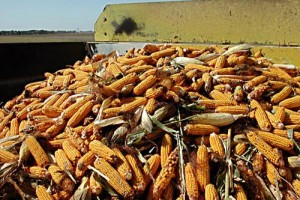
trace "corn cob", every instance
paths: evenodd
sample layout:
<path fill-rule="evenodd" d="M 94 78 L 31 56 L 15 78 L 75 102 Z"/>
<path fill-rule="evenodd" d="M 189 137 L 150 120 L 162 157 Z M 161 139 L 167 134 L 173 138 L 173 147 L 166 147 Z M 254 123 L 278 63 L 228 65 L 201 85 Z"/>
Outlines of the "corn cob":
<path fill-rule="evenodd" d="M 294 191 L 295 191 L 298 196 L 300 196 L 300 180 L 299 179 L 295 179 L 292 183 Z"/>
<path fill-rule="evenodd" d="M 187 64 L 185 67 L 186 70 L 189 70 L 196 69 L 202 72 L 208 72 L 213 69 L 213 68 L 197 64 L 195 64 L 189 63 L 191 64 Z"/>
<path fill-rule="evenodd" d="M 70 93 L 67 92 L 62 95 L 60 97 L 52 106 L 55 107 L 59 107 L 63 102 L 69 98 L 70 94 Z"/>
<path fill-rule="evenodd" d="M 34 177 L 43 178 L 49 178 L 50 176 L 50 175 L 47 169 L 45 168 L 44 168 L 37 166 L 33 166 L 29 167 L 28 171 L 30 175 L 33 175 Z"/>
<path fill-rule="evenodd" d="M 199 146 L 197 151 L 196 168 L 196 177 L 199 187 L 200 191 L 203 192 L 205 191 L 205 187 L 210 183 L 210 170 L 208 153 L 207 149 L 205 145 L 200 145 L 202 146 Z"/>
<path fill-rule="evenodd" d="M 272 163 L 268 162 L 265 163 L 266 175 L 269 181 L 272 185 L 276 185 L 277 182 L 280 181 L 280 177 L 275 167 Z"/>
<path fill-rule="evenodd" d="M 75 171 L 75 175 L 78 179 L 79 178 L 83 177 L 84 174 L 87 169 L 88 166 L 93 164 L 92 163 L 95 161 L 96 158 L 95 155 L 92 151 L 89 151 L 86 153 L 78 160 Z"/>
<path fill-rule="evenodd" d="M 36 139 L 32 136 L 27 136 L 26 141 L 26 143 L 30 152 L 34 158 L 37 164 L 37 165 L 42 167 L 46 165 L 49 161 L 48 157 L 46 153 L 42 147 Z"/>
<path fill-rule="evenodd" d="M 288 138 L 288 131 L 286 130 L 275 129 L 274 128 L 273 133 L 282 137 Z M 300 140 L 300 132 L 297 131 L 293 131 L 293 137 L 296 141 Z"/>
<path fill-rule="evenodd" d="M 244 154 L 247 148 L 247 144 L 243 143 L 239 143 L 235 146 L 234 151 L 234 153 L 238 155 L 240 155 Z"/>
<path fill-rule="evenodd" d="M 142 94 L 143 93 L 154 84 L 157 80 L 157 79 L 154 75 L 150 75 L 150 76 L 143 80 L 136 86 L 135 86 L 133 90 L 133 94 L 138 95 Z"/>
<path fill-rule="evenodd" d="M 6 150 L 2 149 L 0 149 L 0 163 L 8 163 L 12 161 L 14 161 L 18 159 L 18 156 Z"/>
<path fill-rule="evenodd" d="M 62 114 L 62 118 L 67 119 L 71 118 L 81 107 L 91 100 L 92 96 L 88 96 L 83 99 L 76 101 L 77 102 L 73 104 L 66 109 L 64 111 Z M 59 107 L 63 109 L 65 107 Z"/>
<path fill-rule="evenodd" d="M 9 136 L 18 135 L 19 135 L 19 123 L 17 118 L 13 118 L 10 123 L 10 130 L 9 134 L 10 132 Z"/>
<path fill-rule="evenodd" d="M 80 108 L 79 109 L 68 121 L 67 124 L 67 126 L 73 127 L 77 125 L 88 115 L 91 110 L 93 106 L 93 103 L 89 101 Z"/>
<path fill-rule="evenodd" d="M 91 173 L 89 180 L 89 188 L 91 191 L 91 193 L 97 195 L 97 196 L 101 194 L 99 193 L 101 193 L 103 188 L 101 184 L 95 179 L 96 174 L 95 173 Z"/>
<path fill-rule="evenodd" d="M 118 157 L 118 161 L 116 163 L 116 169 L 120 175 L 121 175 L 123 179 L 127 180 L 131 180 L 132 178 L 132 171 L 130 166 L 124 155 L 122 153 L 118 148 L 115 147 L 112 149 Z"/>
<path fill-rule="evenodd" d="M 157 98 L 163 95 L 164 93 L 163 87 L 158 87 L 156 88 L 152 87 L 148 89 L 147 89 L 145 93 L 145 97 L 150 98 L 156 99 Z"/>
<path fill-rule="evenodd" d="M 214 152 L 219 155 L 218 156 L 222 158 L 223 156 L 224 158 L 225 153 L 223 144 L 221 140 L 218 135 L 214 134 L 216 133 L 211 133 L 209 138 L 211 149 L 212 147 L 213 152 Z"/>
<path fill-rule="evenodd" d="M 199 103 L 199 105 L 204 106 L 207 108 L 215 109 L 216 108 L 220 106 L 233 106 L 237 104 L 234 101 L 230 100 L 200 100 Z"/>
<path fill-rule="evenodd" d="M 295 114 L 289 114 L 285 116 L 284 123 L 287 124 L 300 124 L 300 115 L 298 114 L 293 115 Z"/>
<path fill-rule="evenodd" d="M 63 120 L 62 122 L 53 124 L 53 125 L 48 128 L 45 132 L 41 133 L 41 136 L 47 138 L 47 139 L 52 138 L 53 138 L 59 134 L 65 127 L 67 123 L 67 121 Z"/>
<path fill-rule="evenodd" d="M 269 132 L 257 131 L 257 135 L 266 142 L 273 146 L 273 147 L 277 147 L 286 151 L 291 151 L 294 147 L 294 145 L 292 141 L 286 138 Z"/>
<path fill-rule="evenodd" d="M 272 113 L 266 110 L 267 111 L 265 111 L 271 124 L 273 127 L 274 128 L 282 129 L 284 128 L 284 124 L 279 120 L 276 118 L 275 117 Z"/>
<path fill-rule="evenodd" d="M 230 97 L 229 97 L 221 92 L 217 90 L 212 90 L 209 95 L 215 100 L 230 100 Z"/>
<path fill-rule="evenodd" d="M 70 172 L 74 172 L 74 169 L 71 162 L 70 161 L 63 150 L 61 149 L 59 149 L 55 151 L 54 156 L 55 154 L 55 159 L 58 166 L 63 170 L 70 171 Z"/>
<path fill-rule="evenodd" d="M 165 200 L 169 199 L 173 199 L 174 193 L 174 186 L 171 184 L 170 183 L 164 191 L 162 195 L 162 198 L 159 199 L 167 199 Z M 152 188 L 152 192 L 153 194 L 153 190 Z"/>
<path fill-rule="evenodd" d="M 299 115 L 299 113 L 294 111 L 287 108 L 284 108 L 284 110 L 286 114 L 290 114 Z M 281 106 L 275 106 L 273 105 L 272 109 L 276 112 Z"/>
<path fill-rule="evenodd" d="M 78 160 L 82 157 L 80 152 L 74 147 L 72 143 L 67 140 L 63 140 L 62 147 L 62 148 L 64 151 L 66 155 L 73 164 L 77 163 Z"/>
<path fill-rule="evenodd" d="M 213 81 L 212 77 L 209 72 L 205 72 L 204 74 L 203 72 L 202 79 L 204 82 L 204 90 L 208 93 L 211 91 L 212 87 L 212 81 Z"/>
<path fill-rule="evenodd" d="M 44 106 L 42 109 L 42 113 L 47 116 L 50 117 L 54 118 L 60 116 L 63 110 L 59 108 L 50 106 Z"/>
<path fill-rule="evenodd" d="M 247 195 L 244 190 L 241 184 L 235 184 L 235 188 L 234 186 L 235 192 L 235 196 L 236 200 L 247 200 Z"/>
<path fill-rule="evenodd" d="M 108 179 L 107 180 L 108 184 L 118 193 L 124 197 L 126 199 L 132 199 L 134 194 L 133 190 L 130 186 L 119 174 L 109 163 L 102 158 L 98 158 L 94 163 L 95 168 L 97 169 L 106 176 L 107 176 Z"/>
<path fill-rule="evenodd" d="M 162 169 L 159 174 L 157 178 L 154 183 L 153 194 L 153 195 L 155 198 L 159 198 L 162 194 L 163 190 L 165 190 L 169 184 L 171 180 L 174 175 L 176 166 L 178 161 L 178 148 L 175 148 L 171 153 L 168 158 L 164 166 L 162 166 Z"/>
<path fill-rule="evenodd" d="M 251 89 L 260 84 L 265 82 L 267 79 L 267 77 L 262 75 L 260 76 L 258 76 L 249 81 L 243 85 L 243 88 L 247 91 L 251 90 Z"/>
<path fill-rule="evenodd" d="M 199 78 L 196 80 L 190 85 L 189 90 L 195 91 L 196 92 L 200 90 L 204 84 L 204 81 L 200 78 Z"/>
<path fill-rule="evenodd" d="M 168 77 L 165 77 L 161 79 L 158 84 L 160 86 L 162 86 L 168 90 L 170 90 L 172 88 L 173 84 L 172 79 Z"/>
<path fill-rule="evenodd" d="M 92 152 L 98 156 L 103 158 L 109 162 L 111 163 L 115 163 L 117 161 L 118 157 L 116 153 L 111 149 L 107 146 L 105 145 L 101 142 L 97 140 L 96 140 L 89 142 L 89 148 Z"/>
<path fill-rule="evenodd" d="M 146 105 L 148 100 L 146 99 L 148 98 L 140 98 L 136 100 L 127 104 L 122 105 L 121 108 L 120 112 L 122 113 L 126 113 L 131 111 L 135 109 L 140 106 L 145 105 Z"/>
<path fill-rule="evenodd" d="M 137 161 L 132 155 L 128 154 L 125 157 L 131 167 L 132 171 L 132 182 L 134 190 L 139 194 L 142 194 L 146 187 L 146 185 L 144 175 L 142 170 L 141 170 Z"/>
<path fill-rule="evenodd" d="M 243 114 L 247 115 L 249 112 L 249 107 L 245 105 L 240 105 L 238 106 L 219 106 L 215 108 L 215 112 L 222 113 L 239 114 Z"/>
<path fill-rule="evenodd" d="M 250 143 L 256 147 L 269 161 L 278 166 L 281 158 L 281 156 L 274 151 L 272 147 L 265 142 L 255 133 L 250 131 L 249 133 L 248 131 L 247 137 Z"/>
<path fill-rule="evenodd" d="M 207 184 L 205 187 L 205 200 L 219 200 L 219 195 L 214 185 L 212 184 Z"/>
<path fill-rule="evenodd" d="M 50 97 L 51 99 L 47 101 L 44 101 L 43 106 L 43 108 L 46 107 L 52 106 L 61 96 L 61 94 L 55 94 Z"/>
<path fill-rule="evenodd" d="M 185 173 L 186 189 L 188 196 L 190 200 L 197 200 L 199 197 L 198 185 L 197 180 L 194 173 L 193 168 L 191 163 L 187 163 L 185 166 Z"/>
<path fill-rule="evenodd" d="M 285 99 L 289 96 L 292 91 L 292 87 L 291 86 L 287 86 L 282 89 L 282 90 L 271 97 L 271 102 L 274 104 L 278 103 Z"/>
<path fill-rule="evenodd" d="M 6 125 L 13 117 L 13 112 L 9 113 L 7 116 L 6 115 L 0 123 L 0 132 L 2 132 Z"/>
<path fill-rule="evenodd" d="M 275 119 L 278 120 L 283 123 L 285 118 L 286 113 L 285 112 L 285 108 L 283 107 L 278 107 L 276 110 L 275 114 L 274 115 Z"/>
<path fill-rule="evenodd" d="M 215 68 L 221 68 L 225 67 L 226 62 L 226 58 L 225 55 L 220 55 L 217 59 L 215 66 Z"/>
<path fill-rule="evenodd" d="M 147 103 L 145 107 L 145 111 L 146 110 L 148 114 L 153 114 L 156 109 L 156 106 L 158 102 L 153 98 L 150 98 Z"/>
<path fill-rule="evenodd" d="M 147 161 L 147 163 L 148 164 L 144 165 L 143 169 L 143 173 L 145 174 L 145 182 L 146 188 L 149 183 L 150 183 L 151 179 L 152 178 L 150 177 L 155 175 L 157 171 L 160 166 L 161 157 L 157 154 L 152 155 Z"/>
<path fill-rule="evenodd" d="M 173 147 L 172 138 L 169 134 L 164 134 L 163 139 L 162 137 L 161 150 L 160 148 L 161 166 L 163 167 L 165 164 L 169 156 L 172 151 Z"/>
<path fill-rule="evenodd" d="M 158 59 L 162 57 L 169 56 L 170 56 L 175 53 L 176 50 L 172 48 L 168 48 L 166 49 L 152 53 L 150 56 L 151 57 L 157 60 Z"/>
<path fill-rule="evenodd" d="M 217 126 L 201 124 L 187 124 L 184 128 L 184 129 L 187 134 L 194 135 L 208 135 L 214 132 L 215 133 L 219 133 L 220 131 L 218 127 Z"/>
<path fill-rule="evenodd" d="M 39 200 L 51 200 L 55 199 L 51 196 L 52 195 L 48 193 L 46 188 L 44 186 L 40 185 L 39 184 L 36 188 L 36 195 Z"/>
<path fill-rule="evenodd" d="M 280 106 L 287 108 L 295 108 L 300 107 L 300 95 L 296 95 L 298 96 L 291 97 L 284 100 L 279 103 L 279 107 Z"/>
<path fill-rule="evenodd" d="M 73 191 L 75 186 L 73 181 L 68 177 L 67 176 L 58 166 L 52 164 L 52 165 L 49 166 L 48 170 L 51 175 L 53 181 L 62 189 L 70 193 Z"/>
<path fill-rule="evenodd" d="M 274 81 L 270 80 L 267 82 L 271 89 L 276 90 L 281 89 L 289 85 L 287 84 L 289 83 L 287 83 L 280 81 Z"/>
<path fill-rule="evenodd" d="M 112 83 L 108 86 L 110 89 L 119 91 L 120 90 L 126 85 L 133 83 L 138 80 L 138 78 L 136 74 L 137 73 L 131 73 L 118 80 Z"/>
<path fill-rule="evenodd" d="M 256 100 L 252 100 L 250 103 L 251 108 L 254 109 L 255 109 L 255 118 L 260 128 L 264 131 L 270 131 L 272 127 L 272 126 L 265 111 L 260 104 Z"/>

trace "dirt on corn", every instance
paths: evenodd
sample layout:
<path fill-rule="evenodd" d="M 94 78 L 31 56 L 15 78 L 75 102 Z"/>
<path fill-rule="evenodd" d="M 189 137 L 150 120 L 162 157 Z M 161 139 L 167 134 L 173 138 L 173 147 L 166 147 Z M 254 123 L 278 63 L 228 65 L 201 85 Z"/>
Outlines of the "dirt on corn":
<path fill-rule="evenodd" d="M 4 104 L 0 111 L 0 199 L 26 198 L 53 199 L 139 199 L 219 199 L 223 198 L 276 199 L 284 197 L 291 199 L 299 198 L 299 168 L 300 112 L 300 84 L 299 71 L 294 65 L 278 64 L 263 56 L 262 51 L 252 52 L 251 46 L 245 44 L 229 47 L 223 47 L 214 45 L 201 49 L 193 47 L 182 47 L 168 44 L 160 45 L 147 44 L 141 49 L 129 49 L 124 56 L 114 52 L 108 55 L 100 54 L 88 57 L 54 73 L 45 72 L 45 80 L 26 85 L 23 93 Z"/>

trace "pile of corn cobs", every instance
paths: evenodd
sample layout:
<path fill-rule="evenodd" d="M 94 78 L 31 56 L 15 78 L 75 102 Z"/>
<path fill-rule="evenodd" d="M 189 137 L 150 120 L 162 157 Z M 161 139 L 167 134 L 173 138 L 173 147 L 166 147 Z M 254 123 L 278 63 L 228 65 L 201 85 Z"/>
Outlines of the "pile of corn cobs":
<path fill-rule="evenodd" d="M 300 79 L 297 68 L 292 65 L 274 64 L 260 52 L 251 52 L 251 47 L 245 44 L 229 47 L 210 46 L 203 49 L 191 47 L 184 48 L 179 46 L 147 44 L 141 49 L 130 49 L 126 54 L 121 56 L 115 51 L 108 55 L 98 54 L 53 73 L 45 73 L 45 80 L 28 84 L 22 94 L 7 102 L 0 110 L 0 199 L 7 199 L 93 199 L 215 199 L 298 199 L 300 194 L 300 174 L 299 153 L 300 127 Z"/>

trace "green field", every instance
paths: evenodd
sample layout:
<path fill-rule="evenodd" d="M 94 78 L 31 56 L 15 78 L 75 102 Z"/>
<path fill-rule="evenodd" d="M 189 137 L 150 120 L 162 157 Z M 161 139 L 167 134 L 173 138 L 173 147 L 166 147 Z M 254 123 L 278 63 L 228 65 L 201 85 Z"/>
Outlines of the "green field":
<path fill-rule="evenodd" d="M 58 33 L 52 34 L 32 35 L 20 35 L 4 36 L 0 36 L 0 43 L 21 43 L 42 42 L 92 42 L 94 41 L 94 37 L 93 32 L 81 32 L 77 33 Z"/>

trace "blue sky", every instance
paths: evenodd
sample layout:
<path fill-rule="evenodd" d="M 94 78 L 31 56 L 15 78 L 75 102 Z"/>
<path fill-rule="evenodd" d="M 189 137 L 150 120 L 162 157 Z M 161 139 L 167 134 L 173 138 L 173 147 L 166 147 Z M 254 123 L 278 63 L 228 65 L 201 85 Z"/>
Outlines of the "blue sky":
<path fill-rule="evenodd" d="M 30 30 L 34 29 L 55 30 L 67 30 L 92 31 L 95 22 L 105 6 L 106 4 L 129 3 L 146 2 L 165 1 L 169 0 L 86 0 L 88 1 L 80 0 L 20 0 L 16 1 L 12 0 L 9 1 L 5 0 L 0 0 L 0 30 Z"/>

